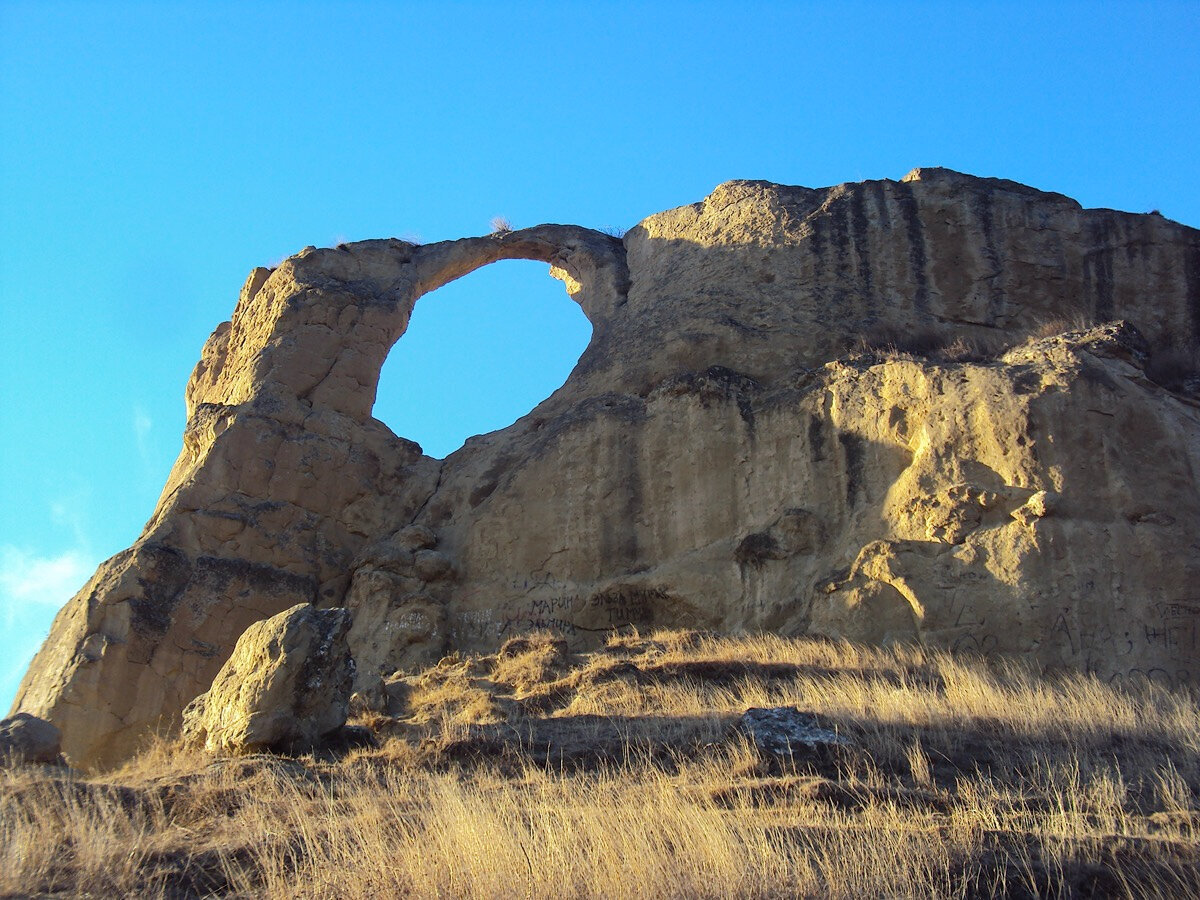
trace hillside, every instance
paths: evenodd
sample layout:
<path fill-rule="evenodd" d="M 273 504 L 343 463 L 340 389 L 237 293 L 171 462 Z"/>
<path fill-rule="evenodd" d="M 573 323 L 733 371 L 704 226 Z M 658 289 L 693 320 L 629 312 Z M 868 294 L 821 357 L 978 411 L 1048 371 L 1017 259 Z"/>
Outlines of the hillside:
<path fill-rule="evenodd" d="M 545 632 L 507 642 L 496 654 L 455 655 L 387 681 L 387 711 L 367 713 L 333 745 L 310 754 L 216 757 L 163 741 L 109 775 L 89 777 L 57 768 L 20 767 L 0 773 L 0 890 L 5 896 L 430 897 L 1097 897 L 1200 896 L 1200 708 L 1194 693 L 1149 684 L 1114 686 L 1082 674 L 1041 675 L 1027 666 L 914 648 L 877 649 L 843 642 L 759 636 L 732 638 L 675 630 L 611 634 L 598 650 L 576 654 Z M 794 707 L 807 715 L 812 742 L 766 750 L 738 724 L 747 708 Z"/>

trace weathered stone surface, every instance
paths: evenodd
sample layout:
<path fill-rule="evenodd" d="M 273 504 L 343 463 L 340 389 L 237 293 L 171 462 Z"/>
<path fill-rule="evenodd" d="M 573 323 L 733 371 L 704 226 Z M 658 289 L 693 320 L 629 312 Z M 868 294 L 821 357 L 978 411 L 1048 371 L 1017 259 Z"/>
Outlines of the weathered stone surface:
<path fill-rule="evenodd" d="M 0 766 L 9 766 L 25 764 L 53 764 L 61 762 L 61 735 L 59 729 L 49 722 L 25 713 L 18 713 L 10 718 L 0 720 Z"/>
<path fill-rule="evenodd" d="M 250 626 L 237 642 L 232 655 L 218 673 L 209 690 L 192 701 L 183 712 L 183 739 L 213 752 L 237 753 L 269 748 L 292 749 L 311 747 L 346 723 L 355 667 L 346 640 L 351 615 L 344 609 L 319 610 L 308 604 L 299 605 Z"/>
<path fill-rule="evenodd" d="M 1198 633 L 1200 412 L 1185 378 L 1170 392 L 1147 377 L 1148 355 L 1192 345 L 1200 334 L 1200 232 L 1157 216 L 1082 209 L 1068 198 L 1005 181 L 923 168 L 902 179 L 812 189 L 743 181 L 723 184 L 701 202 L 648 217 L 620 240 L 575 226 L 547 226 L 420 247 L 389 239 L 305 252 L 248 278 L 231 321 L 214 331 L 188 384 L 184 447 L 143 536 L 105 565 L 60 614 L 14 705 L 60 725 L 68 758 L 96 766 L 121 760 L 150 728 L 178 723 L 181 709 L 208 685 L 245 627 L 302 601 L 351 608 L 359 691 L 378 693 L 379 677 L 457 649 L 489 649 L 528 629 L 555 629 L 580 648 L 622 624 L 777 630 L 1011 653 L 1112 678 L 1192 682 L 1200 675 Z M 437 461 L 370 417 L 380 367 L 422 294 L 503 257 L 544 259 L 593 323 L 593 338 L 566 384 L 525 417 Z M 848 352 L 862 337 L 889 333 L 1005 344 L 1009 352 L 973 359 Z M 1131 322 L 1067 332 L 1074 323 Z"/>

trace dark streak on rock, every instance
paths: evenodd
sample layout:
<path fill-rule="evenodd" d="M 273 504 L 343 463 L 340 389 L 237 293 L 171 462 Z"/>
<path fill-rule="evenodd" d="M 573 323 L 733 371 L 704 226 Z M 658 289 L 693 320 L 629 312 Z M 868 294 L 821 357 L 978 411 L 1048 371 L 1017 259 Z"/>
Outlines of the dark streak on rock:
<path fill-rule="evenodd" d="M 622 441 L 608 465 L 614 471 L 620 473 L 617 480 L 626 486 L 625 501 L 621 508 L 612 515 L 601 516 L 599 558 L 615 565 L 628 568 L 637 564 L 640 556 L 640 543 L 638 539 L 638 528 L 644 513 L 644 491 L 640 472 L 637 440 Z"/>
<path fill-rule="evenodd" d="M 920 218 L 918 206 L 911 183 L 901 182 L 896 184 L 898 205 L 906 227 L 909 244 L 909 261 L 912 280 L 915 286 L 914 308 L 917 313 L 926 313 L 928 309 L 927 253 L 923 227 Z"/>
<path fill-rule="evenodd" d="M 820 462 L 825 461 L 823 421 L 820 416 L 812 415 L 810 419 L 807 434 L 810 452 L 813 462 Z"/>
<path fill-rule="evenodd" d="M 1006 297 L 1000 281 L 1002 268 L 995 241 L 994 195 L 991 191 L 972 191 L 971 209 L 978 218 L 984 239 L 981 249 L 981 255 L 989 267 L 991 274 L 988 279 L 987 320 L 989 325 L 995 325 L 1004 313 Z"/>
<path fill-rule="evenodd" d="M 865 314 L 869 316 L 875 315 L 877 306 L 875 299 L 871 265 L 870 240 L 870 228 L 865 209 L 866 199 L 863 186 L 854 190 L 852 202 L 852 239 L 856 257 L 857 268 L 862 284 Z"/>
<path fill-rule="evenodd" d="M 878 210 L 879 224 L 883 232 L 887 232 L 891 227 L 891 219 L 888 204 L 888 189 L 892 183 L 887 181 L 875 181 L 870 183 L 875 194 L 876 204 Z"/>
<path fill-rule="evenodd" d="M 502 477 L 511 467 L 514 460 L 506 454 L 501 454 L 492 464 L 484 474 L 469 495 L 468 502 L 472 508 L 476 508 L 494 492 Z"/>
<path fill-rule="evenodd" d="M 864 454 L 863 441 L 858 436 L 848 432 L 841 432 L 838 437 L 845 459 L 846 485 L 846 500 L 848 506 L 853 506 L 862 491 L 864 470 Z"/>
<path fill-rule="evenodd" d="M 741 567 L 761 568 L 767 560 L 783 558 L 786 554 L 782 553 L 778 542 L 769 532 L 758 532 L 748 535 L 740 541 L 734 552 L 734 558 Z"/>
<path fill-rule="evenodd" d="M 131 614 L 130 626 L 133 632 L 140 636 L 154 639 L 161 638 L 170 628 L 173 613 L 192 574 L 192 565 L 186 554 L 172 547 L 161 544 L 149 544 L 140 549 L 136 554 L 138 558 L 149 557 L 139 568 L 142 573 L 137 579 L 142 594 L 129 599 Z"/>
<path fill-rule="evenodd" d="M 1106 217 L 1090 217 L 1087 228 L 1091 244 L 1099 248 L 1084 255 L 1083 268 L 1085 288 L 1092 302 L 1092 310 L 1095 321 L 1106 321 L 1114 317 L 1113 251 L 1112 246 L 1114 238 L 1112 218 Z"/>
<path fill-rule="evenodd" d="M 1191 320 L 1193 340 L 1200 343 L 1200 243 L 1190 247 L 1186 252 L 1185 265 L 1186 295 L 1187 306 Z"/>
<path fill-rule="evenodd" d="M 664 396 L 673 397 L 688 395 L 697 396 L 705 409 L 713 402 L 735 401 L 752 439 L 755 429 L 754 397 L 762 390 L 759 382 L 752 377 L 721 366 L 711 366 L 702 372 L 690 372 L 670 377 L 659 384 L 651 392 L 652 397 Z"/>
<path fill-rule="evenodd" d="M 848 204 L 845 195 L 834 200 L 828 207 L 826 216 L 831 232 L 831 240 L 834 257 L 835 273 L 832 294 L 832 305 L 838 309 L 848 309 L 853 307 L 847 301 L 848 290 L 853 283 L 849 258 L 849 246 L 850 242 Z"/>

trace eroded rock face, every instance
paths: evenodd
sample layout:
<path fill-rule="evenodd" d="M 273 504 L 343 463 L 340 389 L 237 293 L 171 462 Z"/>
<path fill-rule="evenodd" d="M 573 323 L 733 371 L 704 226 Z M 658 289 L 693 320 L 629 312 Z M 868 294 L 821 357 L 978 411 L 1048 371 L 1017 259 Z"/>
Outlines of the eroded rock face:
<path fill-rule="evenodd" d="M 1013 653 L 1114 678 L 1192 681 L 1200 674 L 1195 583 L 1200 571 L 1200 432 L 1196 396 L 1165 390 L 1146 376 L 1148 354 L 1200 336 L 1200 232 L 1156 216 L 1083 209 L 1064 196 L 941 170 L 915 170 L 901 182 L 879 181 L 817 189 L 730 181 L 699 203 L 648 217 L 621 240 L 573 226 L 550 226 L 418 247 L 389 239 L 305 252 L 248 278 L 232 319 L 213 332 L 186 390 L 189 418 L 182 451 L 152 518 L 135 547 L 107 562 L 61 613 L 14 706 L 59 724 L 69 758 L 95 766 L 120 761 L 150 728 L 175 725 L 185 704 L 205 689 L 248 625 L 302 602 L 351 608 L 358 691 L 376 691 L 381 676 L 458 648 L 483 650 L 529 629 L 552 628 L 581 648 L 622 624 L 777 630 Z M 370 417 L 379 370 L 421 294 L 503 257 L 544 259 L 593 323 L 593 338 L 565 385 L 510 428 L 477 438 L 439 462 Z M 1009 352 L 969 361 L 847 351 L 860 337 L 885 332 L 1007 344 Z M 1129 322 L 1069 331 L 1074 323 Z"/>
<path fill-rule="evenodd" d="M 308 749 L 345 724 L 355 667 L 346 641 L 351 615 L 344 609 L 317 610 L 310 604 L 301 604 L 247 628 L 207 692 L 194 699 L 184 710 L 182 731 L 185 741 L 215 752 L 240 753 L 270 748 L 287 749 Z"/>

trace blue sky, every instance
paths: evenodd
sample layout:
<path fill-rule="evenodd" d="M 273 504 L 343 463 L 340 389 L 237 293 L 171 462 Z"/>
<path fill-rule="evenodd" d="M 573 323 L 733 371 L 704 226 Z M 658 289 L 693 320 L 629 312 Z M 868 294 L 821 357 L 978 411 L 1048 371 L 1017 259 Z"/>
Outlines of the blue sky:
<path fill-rule="evenodd" d="M 498 214 L 521 226 L 553 221 L 623 229 L 656 211 L 698 200 L 724 179 L 757 178 L 811 186 L 902 175 L 915 166 L 941 165 L 1066 193 L 1087 205 L 1149 211 L 1200 226 L 1200 3 L 861 3 L 121 3 L 0 1 L 0 548 L 0 706 L 5 707 L 53 615 L 102 559 L 130 545 L 148 517 L 181 441 L 184 383 L 211 328 L 231 314 L 244 275 L 310 245 L 393 235 L 431 241 L 483 233 Z M 588 339 L 588 324 L 541 264 L 508 262 L 486 268 L 423 299 L 384 370 L 376 415 L 441 457 L 469 435 L 508 425 L 562 383 Z"/>

